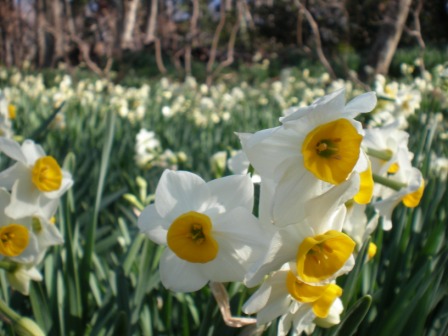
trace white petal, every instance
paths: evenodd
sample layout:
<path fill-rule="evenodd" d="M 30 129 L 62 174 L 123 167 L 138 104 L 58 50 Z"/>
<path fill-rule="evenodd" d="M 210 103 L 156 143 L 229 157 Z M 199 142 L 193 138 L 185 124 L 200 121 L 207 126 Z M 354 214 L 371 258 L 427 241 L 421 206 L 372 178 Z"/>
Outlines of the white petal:
<path fill-rule="evenodd" d="M 392 227 L 392 215 L 393 211 L 398 204 L 400 203 L 401 199 L 404 195 L 400 195 L 403 193 L 397 193 L 392 196 L 386 199 L 376 202 L 372 203 L 372 204 L 382 217 L 383 219 L 382 225 L 384 230 L 387 231 L 391 229 Z"/>
<path fill-rule="evenodd" d="M 40 197 L 39 200 L 39 215 L 44 218 L 48 220 L 50 220 L 55 214 L 57 210 L 59 203 L 59 199 L 49 199 L 44 197 Z"/>
<path fill-rule="evenodd" d="M 282 315 L 288 312 L 291 301 L 286 285 L 286 280 L 288 272 L 287 270 L 285 271 L 279 271 L 275 273 L 265 281 L 270 288 L 268 300 L 262 309 L 258 311 L 257 316 L 257 323 L 262 324 L 269 322 Z"/>
<path fill-rule="evenodd" d="M 29 233 L 29 238 L 28 245 L 24 251 L 19 255 L 15 257 L 13 257 L 9 258 L 13 261 L 20 263 L 25 264 L 33 263 L 38 258 L 39 254 L 38 243 L 36 238 L 34 234 L 30 232 Z"/>
<path fill-rule="evenodd" d="M 359 158 L 353 170 L 356 172 L 361 173 L 367 170 L 369 166 L 369 159 L 366 153 L 361 148 Z"/>
<path fill-rule="evenodd" d="M 11 190 L 13 185 L 17 179 L 18 179 L 26 172 L 30 173 L 28 167 L 24 164 L 20 162 L 19 162 L 5 170 L 0 173 L 0 186 L 5 188 L 9 190 Z"/>
<path fill-rule="evenodd" d="M 165 170 L 160 179 L 155 194 L 155 204 L 157 211 L 161 217 L 166 217 L 173 220 L 183 213 L 194 210 L 199 211 L 204 203 L 208 200 L 208 189 L 204 186 L 206 185 L 205 181 L 198 176 L 192 173 L 184 171 L 176 171 Z"/>
<path fill-rule="evenodd" d="M 200 269 L 202 265 L 187 262 L 178 258 L 172 251 L 167 248 L 163 253 L 160 260 L 160 273 L 161 281 L 165 288 L 179 292 L 191 292 L 199 290 L 206 285 L 209 281 L 202 273 Z"/>
<path fill-rule="evenodd" d="M 210 196 L 227 209 L 230 210 L 239 207 L 243 207 L 251 212 L 253 209 L 254 187 L 251 178 L 247 175 L 234 175 L 232 176 L 228 176 L 208 182 L 207 186 L 210 192 Z"/>
<path fill-rule="evenodd" d="M 285 314 L 279 319 L 277 332 L 277 336 L 284 336 L 288 335 L 292 325 L 293 314 Z"/>
<path fill-rule="evenodd" d="M 300 110 L 282 119 L 283 124 L 284 123 L 292 121 L 297 120 L 305 116 L 329 116 L 333 115 L 336 116 L 332 119 L 338 119 L 337 115 L 342 112 L 345 104 L 345 89 L 340 89 L 318 99 L 310 105 L 308 110 Z"/>
<path fill-rule="evenodd" d="M 312 325 L 315 318 L 311 305 L 310 305 L 305 304 L 301 305 L 298 311 L 294 314 L 293 319 L 293 335 L 301 335 L 303 331 L 307 330 Z"/>
<path fill-rule="evenodd" d="M 10 219 L 10 217 L 6 216 L 4 209 L 9 205 L 11 198 L 10 194 L 5 189 L 1 188 L 0 189 L 0 227 L 7 225 Z"/>
<path fill-rule="evenodd" d="M 313 233 L 308 225 L 290 225 L 278 231 L 273 235 L 265 254 L 258 262 L 254 264 L 247 274 L 245 280 L 246 287 L 252 287 L 261 282 L 266 275 L 273 271 L 277 270 L 285 263 L 295 259 L 297 254 L 298 249 L 305 237 L 313 235 Z"/>
<path fill-rule="evenodd" d="M 29 285 L 31 280 L 38 281 L 42 281 L 42 276 L 37 269 L 33 267 L 29 269 L 23 266 L 19 266 L 19 268 L 13 272 L 7 272 L 6 274 L 8 281 L 12 287 L 20 292 L 25 295 L 29 295 Z"/>
<path fill-rule="evenodd" d="M 326 184 L 316 178 L 307 170 L 302 165 L 286 171 L 282 178 L 279 182 L 275 190 L 272 207 L 272 220 L 276 226 L 283 227 L 300 222 L 305 218 L 307 204 L 309 200 L 314 198 L 323 191 L 322 189 Z"/>
<path fill-rule="evenodd" d="M 24 164 L 27 164 L 27 160 L 19 144 L 16 142 L 12 140 L 2 137 L 0 137 L 0 151 L 5 152 L 3 153 L 12 159 L 15 160 Z"/>
<path fill-rule="evenodd" d="M 258 312 L 265 308 L 270 302 L 271 298 L 275 298 L 279 296 L 288 296 L 288 292 L 286 286 L 286 280 L 288 269 L 285 268 L 274 273 L 268 277 L 248 300 L 243 306 L 243 311 L 247 314 L 253 314 Z"/>
<path fill-rule="evenodd" d="M 140 215 L 138 219 L 138 226 L 141 232 L 145 234 L 153 241 L 158 244 L 162 245 L 166 245 L 166 240 L 167 230 L 163 227 L 167 227 L 172 223 L 167 223 L 157 212 L 156 207 L 152 204 L 144 209 Z"/>
<path fill-rule="evenodd" d="M 25 140 L 22 145 L 22 151 L 26 158 L 28 165 L 34 165 L 35 161 L 40 158 L 46 155 L 44 151 L 41 146 L 37 144 L 30 140 Z"/>
<path fill-rule="evenodd" d="M 277 127 L 278 128 L 259 131 L 253 135 L 246 141 L 242 141 L 242 146 L 244 151 L 257 172 L 263 177 L 267 177 L 276 180 L 278 180 L 290 166 L 296 164 L 291 159 L 299 158 L 301 145 L 296 132 Z"/>
<path fill-rule="evenodd" d="M 220 244 L 219 245 L 219 251 L 217 257 L 212 261 L 201 265 L 201 271 L 207 279 L 217 282 L 241 282 L 243 279 L 246 272 L 246 268 L 244 264 L 240 262 L 237 258 L 227 253 L 221 253 L 223 249 L 227 249 L 229 247 L 225 242 Z"/>
<path fill-rule="evenodd" d="M 358 96 L 353 99 L 346 105 L 344 109 L 344 113 L 349 115 L 349 117 L 354 118 L 360 113 L 364 113 L 372 111 L 375 107 L 377 103 L 377 98 L 375 92 L 368 92 Z"/>
<path fill-rule="evenodd" d="M 338 185 L 333 187 L 321 195 L 308 201 L 306 205 L 306 211 L 307 217 L 313 228 L 316 233 L 324 233 L 328 228 L 326 227 L 331 216 L 342 206 L 358 192 L 360 179 L 359 178 L 359 174 L 352 174 L 348 180 Z"/>
<path fill-rule="evenodd" d="M 37 238 L 39 243 L 40 249 L 45 248 L 51 246 L 63 244 L 64 240 L 60 232 L 57 227 L 53 224 L 42 219 L 41 218 L 41 222 L 43 226 L 42 230 L 39 233 Z"/>
<path fill-rule="evenodd" d="M 11 199 L 11 203 L 6 207 L 5 212 L 9 217 L 16 219 L 34 215 L 39 212 L 39 201 L 40 193 L 32 184 L 30 176 L 17 180 L 12 189 Z"/>

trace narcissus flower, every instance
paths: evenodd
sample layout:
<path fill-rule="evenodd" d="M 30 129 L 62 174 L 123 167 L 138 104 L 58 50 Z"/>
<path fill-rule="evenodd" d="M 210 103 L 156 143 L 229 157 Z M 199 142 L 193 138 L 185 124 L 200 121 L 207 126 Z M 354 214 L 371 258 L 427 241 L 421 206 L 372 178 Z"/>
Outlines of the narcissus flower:
<path fill-rule="evenodd" d="M 263 231 L 257 220 L 252 214 L 254 189 L 249 176 L 229 176 L 206 183 L 198 176 L 189 172 L 165 170 L 158 184 L 155 195 L 155 204 L 146 207 L 138 219 L 139 229 L 156 243 L 167 246 L 163 253 L 160 263 L 161 281 L 166 288 L 182 292 L 197 291 L 211 281 L 220 282 L 241 281 L 251 262 L 260 255 L 262 250 L 267 246 L 269 232 Z"/>
<path fill-rule="evenodd" d="M 319 319 L 319 322 L 328 321 L 328 323 L 320 323 L 327 327 L 339 323 L 339 316 L 343 309 L 342 304 L 339 298 L 342 294 L 342 289 L 334 283 L 330 283 L 322 286 L 313 286 L 306 284 L 299 279 L 293 264 L 284 264 L 280 270 L 273 273 L 266 279 L 260 287 L 249 299 L 243 307 L 243 311 L 248 314 L 252 314 L 257 313 L 257 324 L 260 325 L 267 323 L 281 316 L 279 321 L 277 335 L 287 335 L 292 328 L 292 335 L 299 335 L 303 332 L 310 333 L 314 330 L 316 319 Z"/>
<path fill-rule="evenodd" d="M 12 191 L 11 196 L 11 203 L 6 209 L 7 215 L 13 218 L 20 218 L 39 214 L 41 203 L 48 199 L 56 200 L 70 188 L 73 183 L 70 173 L 63 170 L 54 158 L 45 154 L 44 150 L 40 146 L 29 140 L 25 140 L 21 147 L 14 141 L 4 138 L 0 138 L 0 150 L 12 159 L 17 161 L 15 164 L 0 174 L 0 186 Z"/>
<path fill-rule="evenodd" d="M 18 264 L 14 270 L 10 272 L 6 272 L 6 276 L 9 283 L 11 287 L 25 295 L 29 294 L 30 281 L 41 281 L 43 278 L 39 271 L 34 266 Z"/>
<path fill-rule="evenodd" d="M 359 175 L 353 174 L 349 180 L 331 189 L 322 195 L 306 203 L 306 211 L 301 218 L 296 218 L 296 222 L 291 222 L 293 218 L 284 217 L 290 224 L 277 230 L 272 236 L 270 244 L 262 258 L 258 259 L 250 269 L 245 278 L 245 284 L 249 287 L 257 285 L 268 274 L 279 269 L 286 262 L 296 262 L 300 280 L 311 285 L 323 285 L 329 283 L 339 276 L 350 271 L 354 264 L 353 251 L 356 244 L 351 238 L 341 232 L 346 215 L 345 202 L 356 194 L 359 187 Z M 262 196 L 260 205 L 261 209 L 265 207 L 263 202 L 264 198 Z M 261 222 L 263 222 L 263 213 L 260 209 Z"/>
<path fill-rule="evenodd" d="M 398 150 L 397 157 L 397 162 L 400 168 L 396 173 L 387 175 L 387 178 L 381 183 L 395 185 L 395 189 L 388 187 L 382 189 L 381 200 L 371 203 L 383 218 L 383 226 L 384 230 L 390 230 L 392 226 L 392 213 L 395 207 L 401 202 L 407 207 L 412 208 L 418 206 L 423 195 L 425 186 L 425 182 L 421 172 L 416 168 L 411 166 L 410 158 L 410 154 L 406 147 Z"/>
<path fill-rule="evenodd" d="M 5 213 L 5 209 L 10 202 L 10 194 L 5 190 L 0 188 L 0 259 L 5 259 L 19 263 L 33 263 L 37 261 L 38 255 L 38 247 L 37 240 L 31 229 L 31 218 L 15 219 L 11 218 Z"/>
<path fill-rule="evenodd" d="M 362 125 L 353 119 L 360 113 L 372 111 L 376 103 L 376 95 L 372 92 L 366 93 L 357 97 L 345 105 L 345 90 L 340 90 L 316 100 L 309 107 L 299 108 L 287 116 L 281 119 L 282 126 L 260 131 L 254 134 L 239 134 L 243 149 L 257 172 L 264 178 L 272 179 L 277 184 L 272 211 L 272 215 L 274 222 L 285 210 L 285 206 L 291 204 L 291 200 L 295 200 L 295 206 L 298 214 L 304 212 L 304 204 L 307 200 L 317 196 L 333 185 L 337 185 L 347 180 L 353 171 L 361 172 L 367 170 L 367 162 L 364 155 L 360 155 L 361 151 L 360 147 L 363 136 Z"/>

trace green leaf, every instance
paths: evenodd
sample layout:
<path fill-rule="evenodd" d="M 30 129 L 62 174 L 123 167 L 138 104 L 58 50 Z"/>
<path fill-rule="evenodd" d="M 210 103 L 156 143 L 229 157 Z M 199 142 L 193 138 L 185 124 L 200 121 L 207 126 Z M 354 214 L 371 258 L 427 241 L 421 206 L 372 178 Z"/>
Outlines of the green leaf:
<path fill-rule="evenodd" d="M 370 295 L 366 295 L 358 300 L 349 308 L 347 312 L 344 316 L 341 322 L 335 330 L 330 335 L 339 335 L 350 336 L 355 334 L 359 326 L 365 317 L 370 308 L 372 302 L 372 298 Z"/>

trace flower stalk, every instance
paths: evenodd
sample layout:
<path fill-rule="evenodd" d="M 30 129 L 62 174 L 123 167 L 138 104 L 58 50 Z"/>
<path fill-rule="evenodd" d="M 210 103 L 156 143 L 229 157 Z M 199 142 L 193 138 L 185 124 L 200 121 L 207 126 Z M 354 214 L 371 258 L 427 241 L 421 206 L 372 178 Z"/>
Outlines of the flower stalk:
<path fill-rule="evenodd" d="M 35 322 L 27 317 L 23 317 L 18 314 L 7 305 L 4 301 L 0 299 L 0 315 L 4 321 L 12 325 L 12 329 L 13 328 L 16 335 L 21 336 L 44 336 L 45 334 Z"/>
<path fill-rule="evenodd" d="M 375 158 L 377 158 L 385 161 L 389 161 L 392 157 L 393 153 L 389 150 L 377 150 L 369 147 L 365 147 L 367 148 L 364 148 L 366 154 Z"/>
<path fill-rule="evenodd" d="M 375 183 L 379 183 L 380 184 L 388 187 L 396 191 L 398 191 L 402 189 L 403 188 L 407 187 L 407 184 L 405 183 L 399 182 L 376 174 L 372 174 L 373 179 Z"/>

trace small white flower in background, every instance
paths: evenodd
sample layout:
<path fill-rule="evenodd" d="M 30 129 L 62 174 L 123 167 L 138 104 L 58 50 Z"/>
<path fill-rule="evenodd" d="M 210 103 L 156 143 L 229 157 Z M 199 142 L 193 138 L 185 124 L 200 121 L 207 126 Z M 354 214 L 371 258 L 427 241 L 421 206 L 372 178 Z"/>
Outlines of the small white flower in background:
<path fill-rule="evenodd" d="M 224 174 L 226 167 L 227 156 L 227 152 L 225 151 L 219 151 L 212 155 L 210 159 L 211 170 L 214 174 L 215 177 L 222 177 Z"/>
<path fill-rule="evenodd" d="M 162 111 L 161 111 L 163 116 L 166 118 L 169 118 L 173 116 L 173 114 L 172 109 L 168 106 L 163 106 Z"/>
<path fill-rule="evenodd" d="M 250 264 L 267 246 L 268 234 L 262 230 L 256 218 L 252 214 L 254 191 L 249 176 L 229 176 L 206 183 L 198 176 L 189 172 L 165 170 L 156 189 L 155 196 L 155 203 L 145 208 L 138 219 L 138 225 L 141 231 L 158 244 L 167 246 L 163 253 L 160 264 L 161 283 L 167 288 L 175 291 L 188 292 L 199 290 L 210 281 L 221 282 L 242 281 Z"/>
<path fill-rule="evenodd" d="M 3 92 L 0 89 L 0 136 L 8 138 L 12 138 L 13 134 L 11 119 L 11 106 L 13 105 L 9 105 L 7 100 Z"/>
<path fill-rule="evenodd" d="M 70 173 L 62 169 L 57 162 L 52 156 L 47 156 L 41 146 L 36 144 L 30 140 L 25 140 L 21 147 L 17 142 L 4 138 L 0 138 L 0 151 L 12 159 L 17 161 L 13 166 L 0 173 L 0 186 L 12 191 L 11 194 L 11 202 L 6 208 L 5 213 L 12 218 L 20 218 L 41 214 L 41 204 L 45 202 L 49 199 L 53 200 L 58 199 L 72 186 L 73 182 Z"/>
<path fill-rule="evenodd" d="M 156 134 L 152 131 L 149 131 L 145 129 L 141 129 L 136 136 L 135 153 L 135 158 L 136 162 L 139 167 L 143 167 L 150 163 L 160 154 L 161 149 L 160 145 L 160 141 L 156 138 Z"/>

